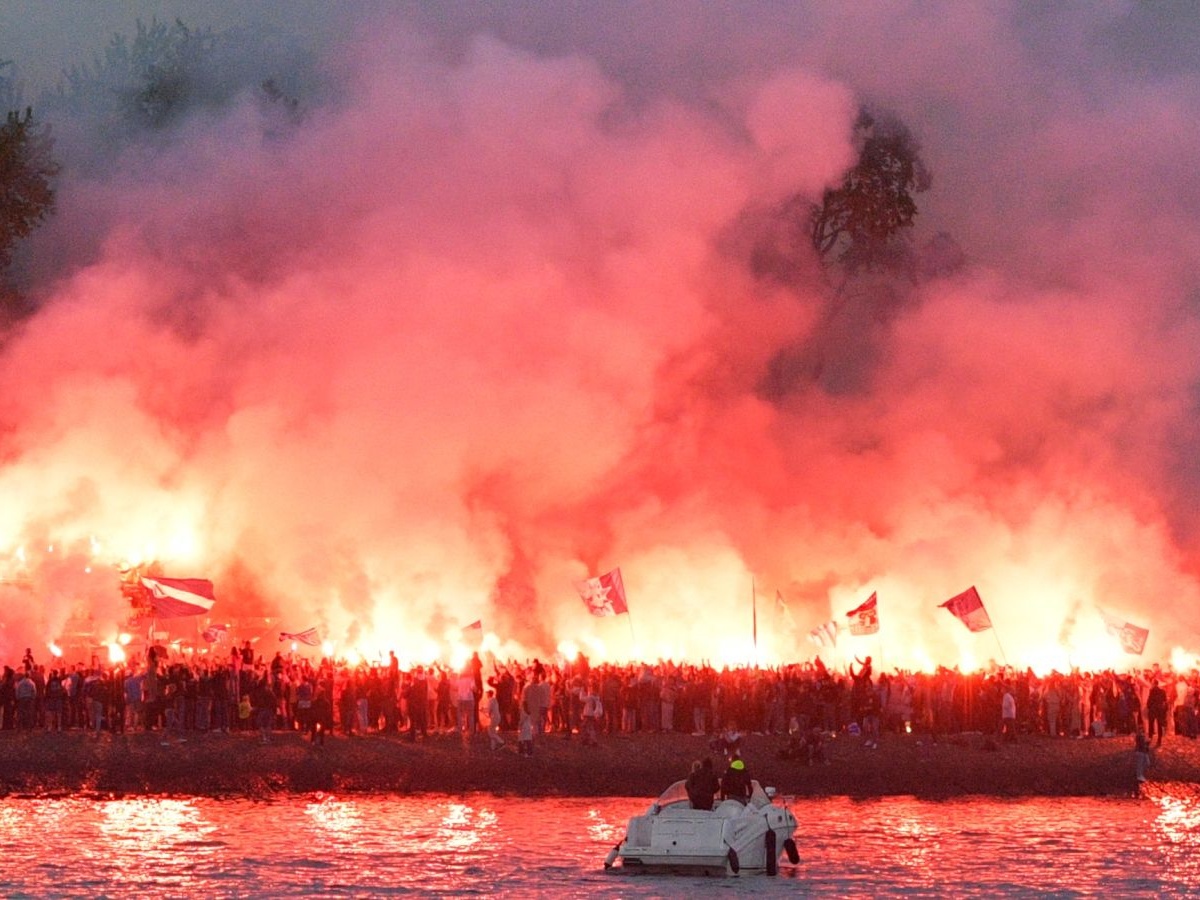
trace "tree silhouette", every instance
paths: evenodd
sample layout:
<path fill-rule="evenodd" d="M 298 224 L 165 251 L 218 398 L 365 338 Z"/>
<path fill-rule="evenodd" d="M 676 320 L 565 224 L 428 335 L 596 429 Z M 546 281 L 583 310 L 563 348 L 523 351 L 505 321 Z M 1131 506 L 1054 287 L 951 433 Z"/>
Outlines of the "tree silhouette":
<path fill-rule="evenodd" d="M 17 241 L 29 235 L 53 210 L 55 195 L 52 180 L 59 168 L 51 156 L 52 143 L 47 130 L 34 121 L 31 107 L 22 112 L 10 111 L 0 129 L 0 268 L 6 268 L 11 262 L 13 248 Z"/>
<path fill-rule="evenodd" d="M 906 126 L 894 117 L 874 115 L 863 107 L 854 126 L 854 139 L 859 151 L 858 161 L 846 174 L 838 187 L 825 189 L 821 203 L 812 205 L 810 211 L 810 237 L 813 248 L 823 261 L 839 263 L 850 274 L 866 269 L 907 267 L 911 260 L 906 231 L 913 223 L 918 210 L 912 195 L 928 189 L 932 180 L 919 154 L 919 146 Z"/>

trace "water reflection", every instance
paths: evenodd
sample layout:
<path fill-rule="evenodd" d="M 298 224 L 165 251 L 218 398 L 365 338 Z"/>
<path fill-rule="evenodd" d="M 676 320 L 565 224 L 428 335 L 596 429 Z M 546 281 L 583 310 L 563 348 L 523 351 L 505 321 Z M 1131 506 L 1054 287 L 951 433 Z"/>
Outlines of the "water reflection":
<path fill-rule="evenodd" d="M 660 896 L 733 891 L 737 895 L 883 896 L 952 894 L 967 897 L 1068 892 L 1075 896 L 1187 893 L 1200 879 L 1200 802 L 1189 796 L 1144 801 L 1062 800 L 924 802 L 901 798 L 860 803 L 847 800 L 800 801 L 794 807 L 800 822 L 800 866 L 782 866 L 779 878 L 726 882 L 605 876 L 603 857 L 623 834 L 629 816 L 645 809 L 642 799 L 521 799 L 476 795 L 459 797 L 305 797 L 262 803 L 205 799 L 9 800 L 0 805 L 0 896 L 53 894 L 61 897 L 194 895 L 207 897 L 504 893 L 525 897 Z"/>
<path fill-rule="evenodd" d="M 349 844 L 349 849 L 354 850 L 354 844 L 362 834 L 362 817 L 356 802 L 339 800 L 332 797 L 323 797 L 307 804 L 304 811 L 319 838 L 333 841 L 338 844 Z"/>
<path fill-rule="evenodd" d="M 97 866 L 94 874 L 102 876 L 111 884 L 133 887 L 156 885 L 182 890 L 201 885 L 203 878 L 201 873 L 206 859 L 217 858 L 225 846 L 223 841 L 210 839 L 218 826 L 207 821 L 194 800 L 136 798 L 98 802 L 93 807 L 98 814 L 95 821 L 96 840 L 82 843 L 81 849 Z"/>
<path fill-rule="evenodd" d="M 588 836 L 593 840 L 607 845 L 615 843 L 624 837 L 627 826 L 627 819 L 616 823 L 605 817 L 601 810 L 594 808 L 586 810 L 585 823 Z"/>
<path fill-rule="evenodd" d="M 446 849 L 453 851 L 465 851 L 471 849 L 489 837 L 498 820 L 496 813 L 487 809 L 476 809 L 466 803 L 452 803 L 446 809 L 437 835 L 444 841 Z"/>
<path fill-rule="evenodd" d="M 1161 838 L 1159 843 L 1164 876 L 1178 885 L 1193 889 L 1200 880 L 1200 805 L 1190 796 L 1185 799 L 1162 795 L 1156 801 L 1160 810 L 1154 822 L 1155 830 Z"/>
<path fill-rule="evenodd" d="M 928 823 L 910 815 L 901 815 L 892 827 L 897 839 L 894 843 L 894 860 L 898 865 L 925 870 L 930 862 L 931 848 L 936 846 L 939 831 Z"/>

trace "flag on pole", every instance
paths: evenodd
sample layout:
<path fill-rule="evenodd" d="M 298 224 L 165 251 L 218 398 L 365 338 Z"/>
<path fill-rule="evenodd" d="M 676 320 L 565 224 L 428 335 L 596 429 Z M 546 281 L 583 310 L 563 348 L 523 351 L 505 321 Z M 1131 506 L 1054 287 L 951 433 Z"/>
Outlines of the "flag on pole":
<path fill-rule="evenodd" d="M 1142 655 L 1149 633 L 1148 629 L 1132 624 L 1112 615 L 1097 607 L 1098 611 L 1104 620 L 1107 632 L 1118 639 L 1124 652 L 1134 655 Z"/>
<path fill-rule="evenodd" d="M 211 624 L 202 631 L 202 638 L 209 643 L 213 643 L 227 635 L 228 631 L 228 626 L 224 624 Z"/>
<path fill-rule="evenodd" d="M 482 622 L 478 619 L 462 628 L 462 638 L 465 643 L 478 645 L 482 640 Z"/>
<path fill-rule="evenodd" d="M 972 632 L 987 630 L 993 627 L 989 616 L 975 587 L 974 586 L 939 605 L 949 610 L 953 614 Z"/>
<path fill-rule="evenodd" d="M 315 647 L 320 645 L 320 640 L 318 632 L 314 626 L 297 633 L 280 632 L 279 637 L 279 642 L 294 641 Z"/>
<path fill-rule="evenodd" d="M 157 618 L 174 618 L 195 615 L 209 612 L 215 601 L 212 581 L 196 579 L 150 578 L 144 577 L 139 581 L 149 594 L 151 609 Z"/>
<path fill-rule="evenodd" d="M 576 583 L 576 588 L 590 613 L 597 616 L 610 616 L 628 613 L 628 607 L 620 569 L 616 568 L 605 574 Z"/>
<path fill-rule="evenodd" d="M 831 648 L 836 647 L 839 628 L 837 621 L 831 620 L 809 631 L 809 640 L 820 647 L 825 648 Z"/>
<path fill-rule="evenodd" d="M 877 606 L 877 592 L 873 592 L 867 600 L 857 607 L 845 613 L 849 620 L 849 631 L 851 635 L 857 636 L 873 634 L 879 631 L 879 622 Z"/>

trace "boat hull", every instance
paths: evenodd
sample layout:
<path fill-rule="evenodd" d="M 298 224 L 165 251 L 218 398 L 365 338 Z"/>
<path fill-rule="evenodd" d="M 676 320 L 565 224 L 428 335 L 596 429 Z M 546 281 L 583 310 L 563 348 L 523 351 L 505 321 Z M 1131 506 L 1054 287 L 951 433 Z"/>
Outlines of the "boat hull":
<path fill-rule="evenodd" d="M 661 809 L 653 807 L 644 815 L 631 818 L 625 839 L 613 849 L 609 863 L 619 860 L 623 871 L 631 873 L 662 874 L 721 875 L 775 873 L 780 857 L 786 851 L 790 860 L 794 862 L 795 847 L 792 839 L 797 822 L 788 808 L 768 803 L 750 807 L 733 801 L 726 801 L 713 810 L 695 810 L 680 804 Z"/>

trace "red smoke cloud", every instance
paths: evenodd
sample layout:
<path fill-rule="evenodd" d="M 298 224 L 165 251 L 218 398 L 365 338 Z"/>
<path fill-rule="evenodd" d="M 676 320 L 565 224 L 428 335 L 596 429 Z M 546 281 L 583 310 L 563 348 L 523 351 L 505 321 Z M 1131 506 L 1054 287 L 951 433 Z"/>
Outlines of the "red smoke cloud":
<path fill-rule="evenodd" d="M 0 656 L 61 638 L 73 612 L 87 611 L 105 641 L 124 615 L 112 566 L 157 558 L 169 575 L 214 578 L 220 619 L 271 614 L 293 630 L 316 624 L 341 649 L 430 657 L 465 623 L 481 618 L 499 653 L 549 653 L 567 639 L 598 656 L 752 660 L 751 607 L 757 592 L 760 660 L 809 657 L 808 630 L 879 592 L 880 635 L 844 640 L 838 654 L 873 653 L 887 666 L 1008 662 L 1041 667 L 1121 663 L 1096 606 L 1151 628 L 1148 659 L 1195 649 L 1197 590 L 1185 442 L 1194 401 L 1196 320 L 1186 301 L 1195 241 L 1195 187 L 1158 206 L 1151 175 L 1175 169 L 1183 151 L 1142 143 L 1147 129 L 1197 149 L 1181 118 L 1194 88 L 1137 92 L 1132 79 L 1080 109 L 1080 68 L 1046 63 L 1021 27 L 978 11 L 931 23 L 880 7 L 882 20 L 853 28 L 818 15 L 794 50 L 748 22 L 685 91 L 673 75 L 638 83 L 638 55 L 583 40 L 549 54 L 490 36 L 465 40 L 449 58 L 407 30 L 378 30 L 340 55 L 341 103 L 317 108 L 286 138 L 266 140 L 256 104 L 193 122 L 171 148 L 62 185 L 59 217 L 40 240 L 68 248 L 78 236 L 97 250 L 57 280 L 41 280 L 43 310 L 9 338 L 0 361 L 0 553 L 33 590 L 9 585 Z M 866 279 L 839 293 L 810 259 L 786 285 L 755 275 L 746 251 L 772 208 L 797 193 L 813 199 L 852 162 L 851 125 L 863 98 L 894 108 L 921 138 L 936 184 L 922 204 L 918 241 L 945 227 L 968 254 L 964 268 L 899 289 Z M 572 583 L 620 565 L 632 619 L 590 620 Z M 971 635 L 937 605 L 977 584 L 996 632 Z M 782 388 L 762 388 L 779 358 L 792 360 Z M 790 603 L 786 616 L 773 609 L 777 588 Z M 1156 237 L 1130 226 L 1131 208 Z M 929 43 L 932 31 L 968 44 Z"/>

